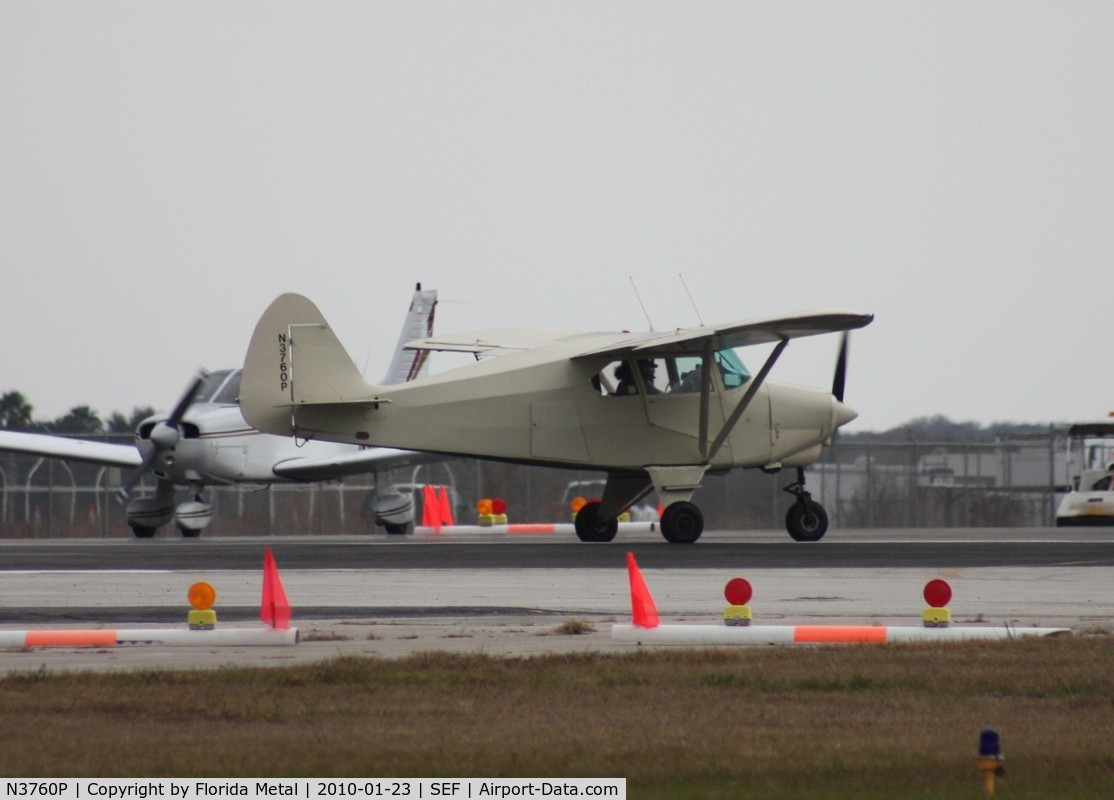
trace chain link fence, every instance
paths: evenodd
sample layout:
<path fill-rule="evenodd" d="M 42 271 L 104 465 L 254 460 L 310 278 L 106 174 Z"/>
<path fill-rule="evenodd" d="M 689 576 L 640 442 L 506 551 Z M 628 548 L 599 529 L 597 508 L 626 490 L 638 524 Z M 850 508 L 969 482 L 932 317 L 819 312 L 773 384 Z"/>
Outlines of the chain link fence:
<path fill-rule="evenodd" d="M 825 449 L 824 459 L 807 470 L 807 487 L 828 511 L 833 529 L 896 527 L 1015 527 L 1052 525 L 1058 501 L 1068 482 L 1064 439 L 1051 431 L 1047 436 L 984 444 L 926 443 L 896 444 L 841 442 Z M 130 537 L 118 491 L 126 470 L 3 452 L 0 456 L 0 538 Z M 375 478 L 369 474 L 334 483 L 209 487 L 204 497 L 215 506 L 208 536 L 377 533 L 368 504 L 375 490 Z M 521 466 L 454 458 L 443 462 L 382 473 L 379 479 L 409 489 L 426 484 L 451 487 L 456 522 L 474 523 L 476 502 L 485 496 L 505 499 L 511 522 L 564 522 L 573 519 L 566 495 L 571 482 L 601 478 L 601 473 Z M 708 529 L 783 529 L 785 513 L 794 499 L 781 489 L 796 479 L 795 469 L 769 475 L 759 470 L 734 470 L 725 476 L 708 475 L 693 500 L 703 509 Z M 154 480 L 149 475 L 135 491 L 153 492 Z M 131 442 L 131 437 L 96 437 L 100 441 Z M 189 499 L 183 487 L 179 500 Z"/>

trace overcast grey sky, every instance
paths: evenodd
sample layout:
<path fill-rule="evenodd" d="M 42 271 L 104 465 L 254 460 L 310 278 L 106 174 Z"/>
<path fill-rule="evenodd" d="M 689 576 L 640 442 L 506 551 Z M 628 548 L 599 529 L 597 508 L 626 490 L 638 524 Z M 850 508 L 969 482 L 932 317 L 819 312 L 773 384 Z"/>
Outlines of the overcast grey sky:
<path fill-rule="evenodd" d="M 353 355 L 376 378 L 385 366 L 414 282 L 440 289 L 439 331 L 501 326 L 602 330 L 647 328 L 627 276 L 633 276 L 657 330 L 697 323 L 677 275 L 682 272 L 706 323 L 830 307 L 872 311 L 877 322 L 853 337 L 847 399 L 861 414 L 853 430 L 881 429 L 937 412 L 957 420 L 1037 422 L 1095 418 L 1114 410 L 1114 3 L 694 2 L 64 3 L 1 1 L 0 6 L 0 391 L 21 390 L 44 419 L 85 403 L 102 412 L 173 404 L 196 366 L 239 366 L 255 321 L 277 293 L 299 291 L 317 302 Z M 771 379 L 828 386 L 838 341 L 825 337 L 792 343 Z"/>

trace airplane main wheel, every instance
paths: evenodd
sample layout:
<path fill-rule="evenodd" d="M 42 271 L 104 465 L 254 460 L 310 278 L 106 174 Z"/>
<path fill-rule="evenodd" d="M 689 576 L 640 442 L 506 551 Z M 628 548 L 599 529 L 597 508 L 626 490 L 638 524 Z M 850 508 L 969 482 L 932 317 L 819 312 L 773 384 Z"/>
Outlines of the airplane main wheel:
<path fill-rule="evenodd" d="M 601 505 L 599 501 L 593 501 L 584 505 L 577 514 L 574 523 L 577 536 L 582 542 L 609 542 L 614 539 L 618 529 L 618 519 L 605 520 L 600 518 L 599 511 Z"/>
<path fill-rule="evenodd" d="M 403 524 L 385 523 L 384 526 L 387 534 L 392 535 L 406 535 L 413 532 L 413 520 Z"/>
<path fill-rule="evenodd" d="M 691 502 L 679 501 L 671 504 L 665 509 L 660 521 L 663 536 L 668 542 L 688 544 L 697 541 L 702 533 L 704 525 L 703 515 L 699 508 Z"/>
<path fill-rule="evenodd" d="M 132 532 L 136 538 L 152 538 L 156 535 L 157 528 L 138 525 L 131 525 Z"/>
<path fill-rule="evenodd" d="M 788 511 L 786 517 L 786 527 L 789 534 L 795 541 L 806 542 L 812 542 L 819 541 L 825 534 L 828 528 L 828 517 L 824 508 L 818 503 L 810 499 L 802 499 L 793 504 Z"/>
<path fill-rule="evenodd" d="M 179 525 L 178 527 L 181 534 L 184 538 L 198 538 L 201 534 L 201 530 L 197 529 L 192 529 Z"/>

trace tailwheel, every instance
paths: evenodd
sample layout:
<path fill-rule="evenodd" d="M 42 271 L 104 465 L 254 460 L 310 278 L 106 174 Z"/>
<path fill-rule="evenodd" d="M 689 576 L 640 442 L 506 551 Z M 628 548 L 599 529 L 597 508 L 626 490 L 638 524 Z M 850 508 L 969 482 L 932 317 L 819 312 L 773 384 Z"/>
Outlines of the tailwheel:
<path fill-rule="evenodd" d="M 614 539 L 618 529 L 618 519 L 605 520 L 600 517 L 599 511 L 601 503 L 597 501 L 592 501 L 585 504 L 576 515 L 574 522 L 575 530 L 579 539 L 584 542 L 609 542 Z"/>
<path fill-rule="evenodd" d="M 804 542 L 812 542 L 819 541 L 825 534 L 829 524 L 827 514 L 823 506 L 807 497 L 801 496 L 789 509 L 786 516 L 786 527 L 789 534 L 795 541 Z"/>
<path fill-rule="evenodd" d="M 704 520 L 702 513 L 698 507 L 689 501 L 679 501 L 671 504 L 665 509 L 660 521 L 662 535 L 668 542 L 687 544 L 696 542 L 703 532 Z"/>

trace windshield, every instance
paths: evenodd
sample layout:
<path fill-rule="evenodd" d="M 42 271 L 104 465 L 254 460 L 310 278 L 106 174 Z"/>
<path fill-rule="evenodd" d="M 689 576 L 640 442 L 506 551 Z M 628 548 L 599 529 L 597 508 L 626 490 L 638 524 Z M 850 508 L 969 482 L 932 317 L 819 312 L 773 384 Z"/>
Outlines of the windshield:
<path fill-rule="evenodd" d="M 242 370 L 221 370 L 210 373 L 204 380 L 197 394 L 195 402 L 202 403 L 233 405 L 237 403 L 240 385 Z"/>
<path fill-rule="evenodd" d="M 751 375 L 734 350 L 727 349 L 718 351 L 713 355 L 720 372 L 725 389 L 739 388 L 750 380 Z"/>

